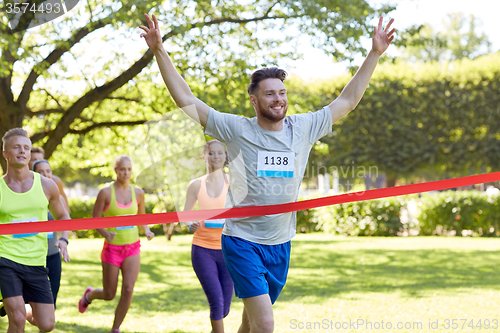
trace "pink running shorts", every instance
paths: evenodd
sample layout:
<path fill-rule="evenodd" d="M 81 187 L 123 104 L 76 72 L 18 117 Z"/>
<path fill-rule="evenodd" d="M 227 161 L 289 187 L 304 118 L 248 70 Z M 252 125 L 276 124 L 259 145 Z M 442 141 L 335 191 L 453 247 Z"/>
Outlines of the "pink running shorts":
<path fill-rule="evenodd" d="M 138 255 L 140 254 L 140 241 L 131 244 L 121 245 L 116 245 L 110 244 L 105 241 L 101 254 L 101 258 L 102 262 L 108 263 L 116 266 L 121 267 L 124 260 L 128 257 Z"/>

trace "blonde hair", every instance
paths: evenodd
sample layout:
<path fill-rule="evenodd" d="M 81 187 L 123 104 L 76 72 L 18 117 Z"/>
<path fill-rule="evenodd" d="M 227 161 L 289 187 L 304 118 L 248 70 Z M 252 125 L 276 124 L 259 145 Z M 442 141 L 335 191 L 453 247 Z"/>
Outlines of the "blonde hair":
<path fill-rule="evenodd" d="M 214 139 L 209 141 L 204 145 L 204 148 L 203 153 L 205 154 L 209 152 L 211 144 L 216 143 L 217 143 L 221 144 L 224 148 L 225 151 L 225 147 L 223 143 L 218 140 Z"/>
<path fill-rule="evenodd" d="M 203 154 L 205 154 L 209 153 L 211 145 L 215 143 L 217 143 L 223 146 L 225 154 L 226 154 L 226 158 L 224 163 L 224 167 L 229 165 L 229 163 L 227 151 L 225 145 L 221 142 L 218 140 L 214 139 L 209 141 L 204 145 Z"/>
<path fill-rule="evenodd" d="M 131 158 L 127 155 L 120 155 L 116 157 L 114 161 L 114 168 L 117 168 L 119 164 L 120 165 L 122 161 L 127 160 L 131 163 L 133 163 L 132 162 Z"/>
<path fill-rule="evenodd" d="M 2 139 L 3 145 L 3 151 L 5 151 L 6 146 L 8 142 L 10 139 L 11 138 L 15 136 L 21 136 L 25 137 L 29 139 L 28 133 L 23 129 L 21 128 L 15 128 L 8 130 L 4 135 Z"/>

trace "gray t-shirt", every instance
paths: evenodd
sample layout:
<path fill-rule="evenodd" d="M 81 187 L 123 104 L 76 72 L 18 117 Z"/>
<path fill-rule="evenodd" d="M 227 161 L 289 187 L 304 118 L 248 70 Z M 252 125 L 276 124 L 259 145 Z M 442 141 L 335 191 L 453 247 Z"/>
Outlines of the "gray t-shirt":
<path fill-rule="evenodd" d="M 210 108 L 205 133 L 225 143 L 229 157 L 230 185 L 225 206 L 225 208 L 282 204 L 297 201 L 299 188 L 302 181 L 310 151 L 315 142 L 332 131 L 332 117 L 329 107 L 325 107 L 319 111 L 312 113 L 291 115 L 284 119 L 282 131 L 268 131 L 259 126 L 255 117 L 250 119 L 235 115 L 219 112 Z M 285 243 L 296 235 L 296 212 L 289 213 L 242 218 L 226 219 L 223 234 L 248 240 L 259 244 L 274 245 Z"/>

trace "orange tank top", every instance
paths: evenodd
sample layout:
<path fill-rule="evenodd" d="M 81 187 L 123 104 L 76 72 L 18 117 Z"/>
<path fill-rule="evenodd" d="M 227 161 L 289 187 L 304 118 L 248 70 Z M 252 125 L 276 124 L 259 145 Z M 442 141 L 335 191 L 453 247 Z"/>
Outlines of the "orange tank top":
<path fill-rule="evenodd" d="M 222 230 L 224 223 L 224 219 L 215 219 L 209 220 L 202 221 L 202 225 L 195 231 L 193 238 L 193 244 L 202 247 L 210 249 L 221 249 L 221 240 Z M 206 187 L 206 183 L 207 175 L 200 177 L 201 183 L 197 198 L 198 202 L 199 210 L 214 209 L 224 208 L 225 200 L 229 185 L 225 182 L 221 193 L 217 198 L 213 198 L 208 195 Z"/>

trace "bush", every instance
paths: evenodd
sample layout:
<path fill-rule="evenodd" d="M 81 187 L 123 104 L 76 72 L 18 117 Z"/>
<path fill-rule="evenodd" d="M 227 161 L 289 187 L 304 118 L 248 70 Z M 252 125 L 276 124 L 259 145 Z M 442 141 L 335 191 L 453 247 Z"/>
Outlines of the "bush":
<path fill-rule="evenodd" d="M 314 219 L 323 231 L 341 235 L 358 236 L 393 236 L 397 235 L 403 231 L 403 226 L 400 216 L 401 207 L 405 204 L 405 199 L 398 197 L 358 202 L 353 202 L 319 208 L 314 213 Z"/>
<path fill-rule="evenodd" d="M 92 211 L 95 199 L 87 196 L 84 196 L 80 198 L 72 198 L 68 199 L 69 204 L 70 208 L 70 214 L 72 219 L 77 219 L 92 218 Z M 94 229 L 90 229 L 88 230 L 76 230 L 72 232 L 75 236 L 79 238 L 94 238 L 101 237 L 99 233 Z"/>
<path fill-rule="evenodd" d="M 314 213 L 315 209 L 309 209 L 305 210 L 297 211 L 297 222 L 296 229 L 297 233 L 307 233 L 321 231 L 321 225 L 317 223 L 319 222 L 314 218 Z"/>
<path fill-rule="evenodd" d="M 445 191 L 437 194 L 424 194 L 421 199 L 420 206 L 421 211 L 419 217 L 421 232 L 422 235 L 446 235 L 455 234 L 462 237 L 462 230 L 468 230 L 472 231 L 473 235 L 488 236 L 499 235 L 500 209 L 498 201 L 500 194 L 487 195 L 485 192 L 471 191 Z"/>
<path fill-rule="evenodd" d="M 321 223 L 317 223 L 319 222 L 315 215 L 318 208 L 311 209 L 301 210 L 296 212 L 296 233 L 302 233 L 319 232 L 323 231 Z M 317 196 L 311 197 L 299 197 L 298 201 L 301 201 L 320 197 L 318 193 Z"/>

